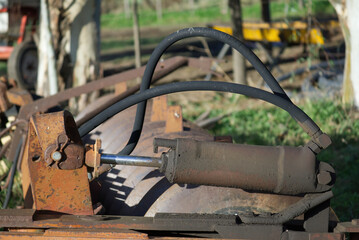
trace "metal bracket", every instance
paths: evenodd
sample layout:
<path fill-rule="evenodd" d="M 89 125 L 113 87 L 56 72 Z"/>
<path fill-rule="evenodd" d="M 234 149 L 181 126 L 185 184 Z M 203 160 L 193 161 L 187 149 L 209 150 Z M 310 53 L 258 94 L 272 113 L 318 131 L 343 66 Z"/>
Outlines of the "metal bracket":
<path fill-rule="evenodd" d="M 27 159 L 31 182 L 32 194 L 36 210 L 45 210 L 71 214 L 84 215 L 92 215 L 93 211 L 86 166 L 82 165 L 78 168 L 78 157 L 84 154 L 84 150 L 77 152 L 72 151 L 80 148 L 78 147 L 82 144 L 81 139 L 77 131 L 76 125 L 71 114 L 65 111 L 55 113 L 36 115 L 31 118 L 28 134 L 27 151 L 28 155 Z M 47 149 L 57 142 L 63 142 L 58 138 L 65 135 L 69 142 L 73 143 L 74 148 L 69 148 L 69 145 L 64 146 L 64 153 L 69 154 L 64 161 L 59 163 L 59 168 L 49 166 L 45 158 Z M 60 170 L 63 166 L 68 170 Z"/>

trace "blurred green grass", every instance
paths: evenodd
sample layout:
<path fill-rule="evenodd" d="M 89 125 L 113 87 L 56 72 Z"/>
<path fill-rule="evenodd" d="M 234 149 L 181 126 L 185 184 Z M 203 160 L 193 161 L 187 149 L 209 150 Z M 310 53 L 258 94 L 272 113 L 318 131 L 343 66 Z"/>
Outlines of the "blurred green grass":
<path fill-rule="evenodd" d="M 115 50 L 120 50 L 128 48 L 133 48 L 134 44 L 134 43 L 133 39 L 129 39 L 118 41 L 120 40 L 116 40 L 110 39 L 112 40 L 103 40 L 101 43 L 101 51 L 107 51 L 117 49 Z M 163 38 L 164 37 L 156 37 L 154 38 L 142 38 L 140 39 L 141 45 L 149 45 L 153 44 L 157 45 Z"/>
<path fill-rule="evenodd" d="M 163 10 L 163 14 L 161 19 L 157 19 L 157 13 L 153 10 L 140 8 L 139 13 L 139 20 L 140 26 L 174 26 L 183 25 L 202 26 L 208 24 L 230 23 L 230 10 L 226 14 L 222 14 L 220 6 L 213 6 L 198 8 L 193 10 L 185 9 L 178 11 L 168 10 L 170 11 Z M 271 16 L 273 21 L 284 19 L 285 21 L 298 18 L 302 18 L 306 16 L 308 12 L 308 1 L 305 1 L 305 6 L 300 7 L 297 1 L 291 0 L 289 3 L 273 1 L 270 6 Z M 126 17 L 124 12 L 118 13 L 109 13 L 101 15 L 101 28 L 114 29 L 129 28 L 133 25 L 132 17 Z M 326 0 L 312 0 L 312 16 L 321 17 L 335 16 L 335 11 L 331 4 Z M 250 21 L 259 21 L 261 18 L 261 6 L 259 2 L 255 2 L 250 4 L 242 4 L 243 19 Z"/>

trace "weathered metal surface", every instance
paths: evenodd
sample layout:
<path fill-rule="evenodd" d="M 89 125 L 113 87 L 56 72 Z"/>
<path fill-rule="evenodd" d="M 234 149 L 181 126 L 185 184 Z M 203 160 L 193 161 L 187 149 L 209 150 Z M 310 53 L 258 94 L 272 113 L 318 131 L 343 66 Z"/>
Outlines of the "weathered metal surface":
<path fill-rule="evenodd" d="M 169 106 L 167 110 L 166 122 L 165 133 L 180 132 L 184 131 L 183 130 L 183 129 L 182 108 L 179 106 Z"/>
<path fill-rule="evenodd" d="M 19 228 L 30 228 L 34 229 L 38 228 L 67 229 L 127 229 L 140 230 L 173 231 L 195 231 L 199 232 L 203 231 L 214 232 L 216 225 L 231 226 L 238 226 L 237 217 L 233 215 L 199 214 L 159 214 L 154 217 L 113 216 L 103 215 L 99 215 L 83 216 L 79 215 L 53 214 L 39 211 L 35 213 L 28 211 L 24 213 L 22 209 L 18 209 L 11 212 L 12 215 L 21 215 L 27 218 L 32 218 L 34 221 L 18 221 L 15 219 L 6 219 L 6 221 L 0 221 L 0 227 Z"/>
<path fill-rule="evenodd" d="M 122 82 L 115 85 L 115 95 L 118 95 L 123 93 L 127 91 L 127 84 L 126 82 Z"/>
<path fill-rule="evenodd" d="M 167 152 L 168 160 L 164 165 L 166 169 L 161 169 L 164 173 L 169 181 L 174 183 L 191 184 L 198 184 L 228 187 L 235 187 L 253 191 L 260 191 L 293 195 L 302 193 L 319 192 L 329 190 L 331 186 L 317 184 L 317 173 L 320 170 L 317 163 L 315 154 L 308 147 L 294 147 L 280 146 L 276 147 L 233 144 L 214 142 L 201 142 L 189 139 L 177 139 L 176 146 Z"/>
<path fill-rule="evenodd" d="M 0 239 L 106 239 L 155 239 L 160 236 L 161 239 L 168 238 L 174 239 L 170 233 L 176 232 L 175 237 L 181 239 L 187 239 L 189 236 L 214 239 L 280 239 L 295 240 L 299 239 L 322 240 L 344 240 L 344 234 L 340 233 L 312 233 L 300 231 L 286 230 L 286 227 L 279 225 L 268 225 L 244 224 L 239 221 L 237 216 L 233 215 L 199 214 L 158 214 L 154 217 L 107 216 L 101 215 L 86 216 L 64 215 L 55 215 L 44 212 L 36 212 L 28 210 L 9 210 L 7 214 L 11 216 L 19 216 L 23 218 L 22 221 L 16 218 L 0 218 L 0 227 L 10 228 L 8 232 L 4 231 L 0 233 Z"/>
<path fill-rule="evenodd" d="M 33 102 L 33 99 L 30 93 L 26 90 L 19 88 L 14 87 L 14 88 L 9 89 L 6 93 L 8 99 L 10 103 L 20 106 L 23 106 L 32 102 Z"/>
<path fill-rule="evenodd" d="M 100 153 L 101 145 L 101 140 L 97 138 L 94 145 L 87 145 L 86 148 L 86 153 L 85 162 L 86 166 L 93 168 L 93 170 L 92 174 L 94 178 L 97 178 L 99 175 L 98 167 L 99 168 L 101 164 L 101 157 Z"/>
<path fill-rule="evenodd" d="M 152 104 L 151 120 L 152 122 L 159 121 L 166 121 L 167 111 L 168 106 L 167 101 L 167 95 L 164 95 L 154 98 L 153 97 Z"/>
<path fill-rule="evenodd" d="M 282 238 L 284 240 L 301 240 L 305 239 L 312 240 L 344 240 L 345 238 L 344 234 L 334 233 L 313 233 L 294 231 L 287 231 L 283 233 Z"/>
<path fill-rule="evenodd" d="M 220 225 L 215 227 L 221 237 L 227 239 L 277 239 L 281 239 L 281 236 L 283 232 L 283 227 L 281 226 L 267 225 L 240 225 L 235 227 L 231 226 L 222 226 Z"/>
<path fill-rule="evenodd" d="M 84 148 L 75 123 L 70 113 L 66 111 L 60 112 L 48 114 L 36 115 L 31 120 L 35 129 L 40 145 L 44 154 L 43 157 L 48 166 L 66 170 L 75 169 L 82 167 L 84 163 Z M 54 153 L 58 153 L 59 157 L 58 158 L 54 157 Z"/>
<path fill-rule="evenodd" d="M 31 223 L 33 220 L 33 215 L 35 212 L 35 210 L 33 209 L 22 209 L 21 211 L 12 209 L 2 209 L 0 212 L 0 222 L 4 223 L 3 224 L 7 222 Z"/>
<path fill-rule="evenodd" d="M 304 222 L 303 226 L 306 231 L 306 232 L 317 233 L 324 233 L 328 232 L 329 228 L 330 208 L 330 201 L 326 201 L 321 204 L 309 210 L 304 214 L 304 218 L 305 222 Z"/>
<path fill-rule="evenodd" d="M 77 131 L 75 123 L 71 115 L 67 112 L 60 112 L 41 115 L 36 115 L 31 119 L 28 134 L 29 147 L 27 160 L 30 174 L 32 194 L 34 201 L 35 209 L 82 215 L 89 215 L 93 214 L 92 204 L 87 174 L 86 165 L 80 168 L 69 170 L 61 170 L 57 168 L 50 167 L 44 160 L 44 152 L 48 147 L 56 142 L 59 135 L 66 135 L 73 143 L 80 144 L 81 140 Z M 61 168 L 61 161 L 59 165 Z"/>
<path fill-rule="evenodd" d="M 130 230 L 114 230 L 102 229 L 98 230 L 86 229 L 49 229 L 39 232 L 8 232 L 0 234 L 0 239 L 23 240 L 31 239 L 42 240 L 66 240 L 70 239 L 75 240 L 106 239 L 110 240 L 121 239 L 149 239 L 147 235 L 143 233 L 137 232 Z"/>

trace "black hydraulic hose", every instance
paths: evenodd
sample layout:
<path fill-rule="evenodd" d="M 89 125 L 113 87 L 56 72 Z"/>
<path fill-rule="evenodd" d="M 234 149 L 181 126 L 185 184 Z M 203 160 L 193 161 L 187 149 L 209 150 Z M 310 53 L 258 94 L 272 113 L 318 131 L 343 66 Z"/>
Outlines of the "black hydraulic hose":
<path fill-rule="evenodd" d="M 121 101 L 116 103 L 103 111 L 85 123 L 78 129 L 81 137 L 85 136 L 87 134 L 102 123 L 116 114 L 132 106 L 148 99 L 167 94 L 186 91 L 216 91 L 227 92 L 245 95 L 246 96 L 263 100 L 273 104 L 287 111 L 295 120 L 299 122 L 301 126 L 308 124 L 312 125 L 311 129 L 315 132 L 320 130 L 318 126 L 313 121 L 309 116 L 291 102 L 285 100 L 281 97 L 260 89 L 244 85 L 224 82 L 200 81 L 194 81 L 190 82 L 182 82 L 166 84 L 152 88 L 126 98 Z"/>
<path fill-rule="evenodd" d="M 178 41 L 184 39 L 194 37 L 207 37 L 227 44 L 242 54 L 253 66 L 263 78 L 274 94 L 280 96 L 283 100 L 291 102 L 291 101 L 279 84 L 275 79 L 271 73 L 254 53 L 248 48 L 238 39 L 225 33 L 213 29 L 196 27 L 198 28 L 189 28 L 180 30 L 171 34 L 164 39 L 160 43 L 153 52 L 149 60 L 144 73 L 140 89 L 141 92 L 149 88 L 154 71 L 157 64 L 166 49 Z M 118 153 L 122 155 L 129 155 L 133 150 L 137 144 L 142 130 L 144 120 L 146 105 L 146 101 L 140 103 L 137 107 L 135 120 L 132 133 L 127 145 Z"/>

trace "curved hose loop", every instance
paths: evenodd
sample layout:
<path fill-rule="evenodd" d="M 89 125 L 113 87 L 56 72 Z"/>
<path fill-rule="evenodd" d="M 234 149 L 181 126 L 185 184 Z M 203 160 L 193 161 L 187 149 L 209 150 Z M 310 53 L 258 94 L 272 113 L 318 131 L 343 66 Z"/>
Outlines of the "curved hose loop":
<path fill-rule="evenodd" d="M 130 96 L 123 100 L 114 104 L 82 125 L 79 129 L 80 136 L 83 137 L 96 127 L 116 114 L 134 105 L 154 97 L 177 92 L 190 91 L 215 91 L 228 92 L 245 95 L 246 96 L 263 100 L 273 104 L 288 112 L 294 119 L 301 123 L 306 122 L 310 120 L 314 129 L 318 129 L 317 132 L 320 131 L 319 127 L 299 108 L 292 103 L 288 101 L 283 100 L 283 98 L 266 91 L 248 86 L 239 84 L 224 82 L 191 81 L 193 82 L 185 82 L 171 83 L 151 88 L 134 95 Z"/>
<path fill-rule="evenodd" d="M 254 53 L 248 48 L 238 39 L 227 34 L 213 29 L 197 27 L 198 28 L 189 28 L 180 30 L 171 34 L 161 41 L 152 53 L 145 70 L 142 80 L 140 90 L 142 92 L 150 87 L 151 81 L 156 65 L 167 48 L 180 40 L 193 37 L 207 37 L 227 44 L 242 54 L 253 66 L 272 90 L 274 94 L 280 96 L 285 101 L 291 102 L 291 101 L 279 84 L 275 79 L 271 73 Z M 128 155 L 133 151 L 136 146 L 141 134 L 143 125 L 146 106 L 146 100 L 137 106 L 136 116 L 131 136 L 127 144 L 119 153 L 122 155 Z"/>

